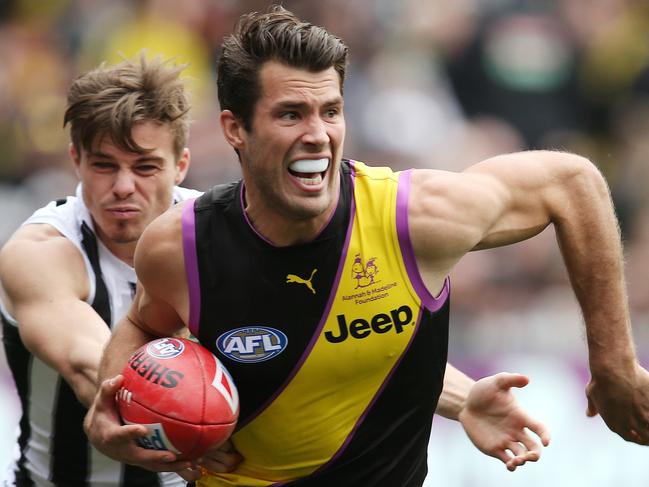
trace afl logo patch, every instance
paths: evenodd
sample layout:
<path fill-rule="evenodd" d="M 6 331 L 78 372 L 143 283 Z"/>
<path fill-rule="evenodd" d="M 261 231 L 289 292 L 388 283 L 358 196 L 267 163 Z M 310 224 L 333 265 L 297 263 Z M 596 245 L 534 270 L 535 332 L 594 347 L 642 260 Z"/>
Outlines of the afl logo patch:
<path fill-rule="evenodd" d="M 164 338 L 156 340 L 149 343 L 146 350 L 149 355 L 159 359 L 170 359 L 178 356 L 183 353 L 185 346 L 182 341 L 172 338 Z"/>
<path fill-rule="evenodd" d="M 276 329 L 268 327 L 244 327 L 232 330 L 221 335 L 216 342 L 218 350 L 227 357 L 237 362 L 248 363 L 260 362 L 268 360 L 280 354 L 286 349 L 288 342 L 288 338 L 284 333 Z"/>

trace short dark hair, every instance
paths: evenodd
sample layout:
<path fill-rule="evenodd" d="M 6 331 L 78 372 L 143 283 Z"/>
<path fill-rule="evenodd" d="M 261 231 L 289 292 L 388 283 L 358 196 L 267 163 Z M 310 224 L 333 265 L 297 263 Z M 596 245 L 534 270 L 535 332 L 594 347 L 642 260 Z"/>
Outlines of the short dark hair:
<path fill-rule="evenodd" d="M 339 76 L 341 93 L 343 89 L 347 60 L 348 48 L 341 39 L 329 33 L 325 29 L 300 20 L 291 12 L 278 5 L 272 5 L 266 14 L 255 12 L 243 15 L 236 24 L 233 34 L 225 38 L 218 63 L 217 72 L 218 99 L 222 110 L 231 110 L 235 116 L 241 119 L 246 130 L 250 131 L 254 108 L 260 96 L 259 71 L 264 63 L 271 60 L 277 60 L 290 66 L 315 72 L 334 67 Z"/>
<path fill-rule="evenodd" d="M 64 126 L 70 123 L 70 137 L 75 148 L 79 153 L 82 148 L 88 151 L 104 136 L 108 136 L 117 147 L 128 152 L 145 153 L 146 149 L 139 146 L 132 138 L 133 126 L 140 122 L 150 121 L 169 125 L 172 134 L 174 155 L 179 159 L 187 142 L 189 130 L 189 103 L 184 83 L 179 76 L 185 65 L 176 66 L 158 57 L 148 60 L 144 52 L 139 55 L 139 61 L 126 60 L 118 64 L 109 66 L 104 63 L 74 80 L 68 91 L 66 111 L 64 117 Z"/>

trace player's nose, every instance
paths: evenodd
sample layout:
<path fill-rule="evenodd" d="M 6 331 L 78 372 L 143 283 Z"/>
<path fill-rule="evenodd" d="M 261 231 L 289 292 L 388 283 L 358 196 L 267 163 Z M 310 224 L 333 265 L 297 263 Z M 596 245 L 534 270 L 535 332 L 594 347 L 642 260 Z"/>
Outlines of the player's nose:
<path fill-rule="evenodd" d="M 113 193 L 118 197 L 123 199 L 127 197 L 132 194 L 135 190 L 135 179 L 133 175 L 127 171 L 121 170 L 116 173 L 114 182 L 113 183 Z"/>
<path fill-rule="evenodd" d="M 322 118 L 314 115 L 306 120 L 304 135 L 302 139 L 305 144 L 313 145 L 321 147 L 329 142 L 329 136 L 326 129 L 326 124 Z"/>

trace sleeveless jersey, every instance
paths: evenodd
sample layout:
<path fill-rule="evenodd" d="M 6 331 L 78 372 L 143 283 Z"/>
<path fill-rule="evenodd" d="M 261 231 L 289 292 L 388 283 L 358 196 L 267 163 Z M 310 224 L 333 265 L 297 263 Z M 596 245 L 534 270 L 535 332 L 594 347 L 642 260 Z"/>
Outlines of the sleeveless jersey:
<path fill-rule="evenodd" d="M 340 172 L 341 186 L 337 208 L 323 231 L 311 242 L 285 247 L 274 246 L 254 230 L 244 211 L 245 189 L 242 182 L 217 187 L 183 208 L 184 254 L 190 298 L 189 328 L 204 346 L 217 355 L 232 375 L 240 396 L 240 420 L 232 440 L 245 459 L 233 473 L 204 476 L 197 484 L 203 486 L 294 486 L 317 487 L 421 486 L 427 473 L 426 454 L 432 419 L 442 387 L 447 355 L 449 303 L 449 280 L 436 298 L 426 290 L 418 271 L 408 232 L 408 196 L 411 172 L 395 173 L 387 168 L 371 168 L 359 162 L 343 161 Z"/>
<path fill-rule="evenodd" d="M 72 389 L 58 373 L 28 351 L 21 341 L 16 321 L 2 305 L 3 340 L 8 363 L 12 373 L 22 408 L 14 462 L 5 476 L 4 486 L 64 486 L 68 487 L 99 486 L 145 487 L 162 485 L 171 487 L 185 485 L 184 481 L 175 474 L 158 474 L 135 467 L 123 465 L 105 456 L 91 446 L 83 430 L 83 419 L 87 410 L 77 399 Z M 125 315 L 134 295 L 136 279 L 134 269 L 113 255 L 95 236 L 92 219 L 82 200 L 80 185 L 75 195 L 53 202 L 35 212 L 23 225 L 48 223 L 79 249 L 84 260 L 90 286 L 87 301 L 111 328 Z M 174 188 L 174 201 L 180 201 L 200 195 L 197 191 L 180 188 Z"/>

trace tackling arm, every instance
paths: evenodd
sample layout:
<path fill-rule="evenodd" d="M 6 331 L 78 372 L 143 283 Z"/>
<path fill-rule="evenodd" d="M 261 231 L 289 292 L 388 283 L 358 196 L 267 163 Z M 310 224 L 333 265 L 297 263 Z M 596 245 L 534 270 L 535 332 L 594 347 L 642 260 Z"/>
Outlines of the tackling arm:
<path fill-rule="evenodd" d="M 110 335 L 109 327 L 85 300 L 88 293 L 88 278 L 81 253 L 73 244 L 49 225 L 40 224 L 21 227 L 0 252 L 0 273 L 7 306 L 19 324 L 19 333 L 24 344 L 33 354 L 58 372 L 71 386 L 79 400 L 88 408 L 96 392 L 97 371 L 102 350 Z"/>
<path fill-rule="evenodd" d="M 183 332 L 184 324 L 183 318 L 187 316 L 187 286 L 185 277 L 180 226 L 180 210 L 173 208 L 152 222 L 139 239 L 135 255 L 135 266 L 139 281 L 136 296 L 127 315 L 117 326 L 102 357 L 99 374 L 101 385 L 84 422 L 84 428 L 92 444 L 107 456 L 122 462 L 141 466 L 150 470 L 183 472 L 183 477 L 187 479 L 197 478 L 190 462 L 177 460 L 173 452 L 148 450 L 138 446 L 134 440 L 147 435 L 147 428 L 141 425 L 121 425 L 114 398 L 121 385 L 122 378 L 119 374 L 130 356 L 137 349 L 155 337 L 176 335 Z"/>
<path fill-rule="evenodd" d="M 179 207 L 168 211 L 149 225 L 138 242 L 134 259 L 138 282 L 137 292 L 125 318 L 120 321 L 109 342 L 101 361 L 99 381 L 118 375 L 135 349 L 158 337 L 173 336 L 186 332 L 185 321 L 188 314 L 188 290 L 185 275 Z"/>

